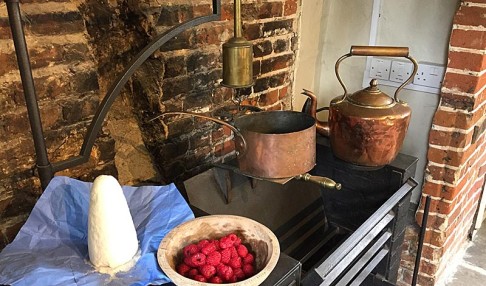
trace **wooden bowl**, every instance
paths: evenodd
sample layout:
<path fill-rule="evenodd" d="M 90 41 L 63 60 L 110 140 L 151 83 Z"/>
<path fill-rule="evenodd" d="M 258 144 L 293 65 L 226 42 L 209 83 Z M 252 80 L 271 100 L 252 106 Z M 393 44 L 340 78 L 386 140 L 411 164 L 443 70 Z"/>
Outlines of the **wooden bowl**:
<path fill-rule="evenodd" d="M 160 243 L 157 254 L 158 263 L 166 275 L 177 285 L 182 285 L 186 286 L 195 285 L 215 285 L 217 284 L 199 282 L 185 277 L 176 272 L 176 265 L 181 262 L 183 256 L 182 251 L 183 247 L 189 244 L 198 242 L 203 239 L 217 239 L 231 233 L 235 233 L 242 239 L 242 243 L 250 247 L 251 251 L 255 254 L 255 275 L 244 280 L 234 283 L 228 283 L 223 285 L 259 285 L 266 279 L 276 265 L 280 254 L 280 249 L 278 240 L 274 234 L 265 226 L 253 220 L 241 216 L 225 215 L 211 215 L 194 219 L 186 222 L 178 226 L 169 232 Z"/>

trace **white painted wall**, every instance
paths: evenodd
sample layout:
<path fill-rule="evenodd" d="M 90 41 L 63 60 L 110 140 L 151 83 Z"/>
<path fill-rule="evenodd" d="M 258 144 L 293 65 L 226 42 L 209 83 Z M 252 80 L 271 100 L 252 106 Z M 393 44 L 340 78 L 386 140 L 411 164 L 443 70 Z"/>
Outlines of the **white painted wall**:
<path fill-rule="evenodd" d="M 334 64 L 341 55 L 348 53 L 351 45 L 369 45 L 373 0 L 302 0 L 301 42 L 295 85 L 294 110 L 301 110 L 305 98 L 299 94 L 302 88 L 314 90 L 318 96 L 318 107 L 327 106 L 331 99 L 342 94 L 342 89 L 337 80 L 334 71 Z M 398 46 L 406 46 L 410 48 L 410 55 L 420 62 L 427 62 L 446 65 L 448 45 L 453 16 L 460 0 L 382 0 L 375 45 Z M 428 132 L 439 101 L 439 95 L 408 90 L 404 90 L 399 94 L 400 99 L 407 102 L 412 110 L 411 122 L 401 152 L 419 158 L 416 180 L 421 184 L 426 163 L 426 155 L 428 144 Z M 361 89 L 366 61 L 365 57 L 353 57 L 341 63 L 340 74 L 351 93 Z M 381 90 L 392 96 L 395 88 L 380 85 Z M 415 190 L 412 200 L 417 202 L 421 188 Z M 324 120 L 328 115 L 321 111 L 319 117 Z M 308 39 L 315 39 L 310 48 Z M 316 5 L 322 8 L 317 14 Z M 300 60 L 305 59 L 305 66 Z M 310 66 L 314 58 L 314 66 Z M 315 48 L 316 41 L 319 47 Z M 317 18 L 320 12 L 321 17 Z"/>

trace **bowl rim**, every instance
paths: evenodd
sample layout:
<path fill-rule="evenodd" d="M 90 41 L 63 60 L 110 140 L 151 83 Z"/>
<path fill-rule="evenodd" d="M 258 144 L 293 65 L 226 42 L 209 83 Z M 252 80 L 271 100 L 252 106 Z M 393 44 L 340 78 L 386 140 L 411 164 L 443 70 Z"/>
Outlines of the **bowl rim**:
<path fill-rule="evenodd" d="M 188 225 L 192 224 L 200 220 L 217 220 L 221 219 L 244 220 L 248 221 L 262 229 L 266 230 L 271 239 L 272 252 L 275 252 L 275 255 L 272 255 L 267 263 L 258 273 L 247 279 L 238 282 L 221 284 L 222 285 L 236 286 L 247 285 L 256 285 L 251 283 L 253 282 L 262 281 L 260 283 L 264 281 L 275 267 L 278 261 L 280 254 L 280 248 L 278 239 L 270 229 L 264 225 L 250 218 L 236 215 L 209 215 L 205 216 L 199 217 L 187 221 L 180 224 L 171 230 L 167 234 L 162 240 L 159 245 L 157 253 L 157 261 L 162 270 L 169 279 L 175 283 L 172 278 L 187 280 L 184 285 L 198 286 L 213 285 L 220 285 L 212 283 L 196 281 L 183 276 L 178 273 L 171 267 L 166 259 L 161 259 L 166 256 L 167 248 L 167 244 L 170 242 L 177 231 L 184 228 Z"/>

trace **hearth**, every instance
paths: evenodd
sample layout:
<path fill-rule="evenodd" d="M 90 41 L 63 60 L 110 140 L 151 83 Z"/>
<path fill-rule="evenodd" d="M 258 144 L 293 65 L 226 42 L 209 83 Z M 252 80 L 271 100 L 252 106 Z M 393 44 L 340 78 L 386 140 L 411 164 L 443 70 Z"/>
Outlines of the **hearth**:
<path fill-rule="evenodd" d="M 274 275 L 269 277 L 265 285 L 338 285 L 392 285 L 396 283 L 405 226 L 408 220 L 410 195 L 416 184 L 412 178 L 415 172 L 417 158 L 401 154 L 390 164 L 375 170 L 365 170 L 336 159 L 331 152 L 326 139 L 319 138 L 317 146 L 317 164 L 311 174 L 332 178 L 343 185 L 342 191 L 321 189 L 310 183 L 291 181 L 283 185 L 277 183 L 250 179 L 217 166 L 211 170 L 187 180 L 185 184 L 190 202 L 194 205 L 197 215 L 224 213 L 245 215 L 263 223 L 273 230 L 279 239 L 283 257 L 277 266 Z M 220 193 L 224 206 L 218 206 L 213 197 L 207 205 L 199 196 L 215 192 L 214 187 Z M 215 180 L 222 173 L 228 172 L 224 180 Z M 253 202 L 251 196 L 258 196 Z M 307 195 L 309 200 L 301 199 Z M 255 212 L 260 208 L 261 214 Z"/>

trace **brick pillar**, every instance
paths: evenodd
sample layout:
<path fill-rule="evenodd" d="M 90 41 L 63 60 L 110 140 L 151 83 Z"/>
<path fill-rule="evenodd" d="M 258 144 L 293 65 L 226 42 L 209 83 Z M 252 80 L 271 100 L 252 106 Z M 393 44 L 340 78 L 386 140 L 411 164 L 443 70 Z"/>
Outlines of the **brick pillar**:
<path fill-rule="evenodd" d="M 449 45 L 448 64 L 441 93 L 441 99 L 433 121 L 433 125 L 429 135 L 428 161 L 420 208 L 417 214 L 417 223 L 422 221 L 425 196 L 432 197 L 420 269 L 419 285 L 433 285 L 450 271 L 444 271 L 458 252 L 465 246 L 478 205 L 485 176 L 486 164 L 486 144 L 484 128 L 486 113 L 486 20 L 483 16 L 486 12 L 486 0 L 473 0 L 463 1 L 455 16 Z M 402 262 L 403 268 L 409 268 L 408 274 L 403 277 L 404 282 L 409 282 L 412 263 Z M 407 250 L 415 250 L 415 246 L 409 245 Z M 415 257 L 409 256 L 408 260 Z"/>

